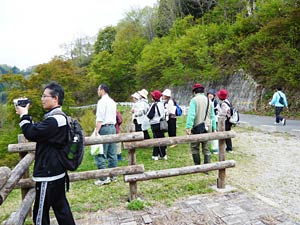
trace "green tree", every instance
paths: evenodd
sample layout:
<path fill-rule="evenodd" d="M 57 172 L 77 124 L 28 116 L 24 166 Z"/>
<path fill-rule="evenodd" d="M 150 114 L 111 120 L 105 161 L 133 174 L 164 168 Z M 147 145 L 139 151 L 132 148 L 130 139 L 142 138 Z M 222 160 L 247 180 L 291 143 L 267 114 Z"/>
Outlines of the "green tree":
<path fill-rule="evenodd" d="M 95 55 L 89 69 L 89 76 L 98 85 L 101 83 L 106 83 L 110 87 L 112 96 L 118 101 L 127 100 L 136 86 L 136 74 L 135 65 L 140 56 L 141 52 L 148 41 L 142 32 L 140 21 L 135 19 L 135 14 L 130 14 L 117 25 L 115 39 L 113 43 L 113 52 L 111 53 L 108 51 L 104 50 Z"/>
<path fill-rule="evenodd" d="M 115 39 L 116 31 L 115 27 L 111 26 L 107 26 L 109 27 L 106 27 L 102 30 L 100 30 L 97 36 L 97 39 L 94 45 L 95 53 L 96 54 L 98 54 L 103 51 L 107 51 L 110 53 L 114 52 L 113 51 L 113 43 Z"/>
<path fill-rule="evenodd" d="M 48 63 L 39 65 L 36 69 L 35 74 L 31 75 L 29 79 L 25 79 L 24 76 L 11 74 L 5 75 L 2 76 L 1 80 L 5 85 L 5 90 L 8 94 L 8 102 L 11 103 L 14 98 L 22 97 L 25 96 L 31 99 L 33 103 L 31 109 L 32 116 L 41 120 L 42 116 L 40 102 L 42 91 L 44 86 L 50 82 L 55 81 L 61 84 L 64 88 L 65 94 L 64 108 L 68 111 L 69 106 L 73 106 L 77 105 L 81 103 L 81 97 L 84 96 L 84 90 L 82 89 L 82 85 L 84 82 L 84 78 L 80 74 L 76 73 L 76 68 L 71 62 L 58 59 L 54 59 Z M 13 109 L 10 115 L 12 119 L 16 118 L 14 114 L 14 110 Z M 14 106 L 10 105 L 8 106 L 11 108 Z"/>

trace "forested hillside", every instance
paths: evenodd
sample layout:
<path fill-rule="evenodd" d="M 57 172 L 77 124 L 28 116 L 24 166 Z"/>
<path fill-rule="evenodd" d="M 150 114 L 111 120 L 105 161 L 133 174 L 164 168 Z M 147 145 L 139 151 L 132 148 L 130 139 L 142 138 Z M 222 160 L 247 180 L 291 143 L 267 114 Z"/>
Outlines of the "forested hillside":
<path fill-rule="evenodd" d="M 131 11 L 115 26 L 105 27 L 100 30 L 95 41 L 91 39 L 79 39 L 74 43 L 65 46 L 66 54 L 54 58 L 51 62 L 37 66 L 29 77 L 11 72 L 1 74 L 1 96 L 5 95 L 10 103 L 14 97 L 28 96 L 33 100 L 32 111 L 34 117 L 38 119 L 42 116 L 40 110 L 40 101 L 41 87 L 51 80 L 55 80 L 62 84 L 66 91 L 66 106 L 93 104 L 97 101 L 96 91 L 99 84 L 103 82 L 108 84 L 111 88 L 113 97 L 118 101 L 124 101 L 130 99 L 130 95 L 138 89 L 145 88 L 150 90 L 182 85 L 194 81 L 200 82 L 217 80 L 231 75 L 239 69 L 243 69 L 254 78 L 256 82 L 266 88 L 266 98 L 272 94 L 276 85 L 281 85 L 288 94 L 291 104 L 290 110 L 296 112 L 299 107 L 299 102 L 300 70 L 300 0 L 221 0 L 217 1 L 203 0 L 160 0 L 155 8 L 148 7 Z M 1 107 L 1 111 L 5 110 L 5 117 L 1 118 L 0 129 L 9 124 L 18 123 L 10 104 L 6 107 Z"/>

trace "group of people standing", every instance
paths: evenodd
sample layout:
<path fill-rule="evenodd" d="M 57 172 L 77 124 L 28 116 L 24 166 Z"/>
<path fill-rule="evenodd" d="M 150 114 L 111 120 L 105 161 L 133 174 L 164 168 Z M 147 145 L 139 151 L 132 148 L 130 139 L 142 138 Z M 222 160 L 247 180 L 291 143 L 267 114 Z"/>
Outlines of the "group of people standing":
<path fill-rule="evenodd" d="M 161 138 L 165 137 L 165 132 L 160 129 L 160 121 L 165 118 L 168 123 L 168 136 L 172 137 L 176 136 L 176 103 L 171 94 L 172 94 L 170 89 L 166 89 L 162 92 L 158 90 L 151 91 L 152 102 L 148 103 L 148 90 L 143 89 L 131 95 L 134 103 L 131 110 L 132 116 L 132 120 L 135 126 L 135 131 L 143 131 L 145 139 L 149 139 L 150 137 L 148 131 L 150 127 L 154 138 Z M 229 121 L 230 116 L 230 108 L 231 104 L 228 99 L 228 90 L 222 89 L 217 92 L 213 89 L 210 89 L 205 95 L 205 89 L 203 85 L 198 83 L 193 85 L 192 90 L 194 96 L 190 102 L 186 125 L 186 132 L 188 135 L 192 134 L 192 128 L 204 121 L 208 133 L 217 131 L 217 122 L 218 116 L 225 116 L 225 130 L 227 131 L 231 130 L 232 125 Z M 152 159 L 155 160 L 161 159 L 168 160 L 166 146 L 160 146 L 158 147 L 153 147 Z M 200 143 L 191 143 L 191 150 L 195 165 L 196 164 L 200 164 L 200 156 L 199 147 Z M 204 163 L 210 163 L 211 154 L 208 146 L 208 142 L 202 142 L 202 151 L 204 155 Z M 232 143 L 229 137 L 226 141 L 226 151 L 228 152 L 232 151 Z M 175 145 L 169 147 L 175 147 Z"/>
<path fill-rule="evenodd" d="M 150 138 L 148 131 L 150 127 L 154 138 L 161 138 L 165 137 L 164 131 L 160 130 L 160 120 L 165 119 L 168 123 L 168 133 L 169 137 L 176 136 L 176 106 L 174 101 L 171 97 L 171 90 L 167 89 L 162 92 L 158 90 L 151 91 L 152 102 L 150 104 L 148 101 L 148 91 L 145 89 L 141 89 L 143 90 L 138 91 L 131 95 L 134 103 L 131 110 L 132 116 L 132 120 L 135 127 L 135 131 L 143 131 L 145 140 Z M 152 158 L 154 160 L 162 159 L 167 160 L 166 146 L 160 146 L 158 147 L 153 147 Z M 175 147 L 174 145 L 170 147 Z"/>

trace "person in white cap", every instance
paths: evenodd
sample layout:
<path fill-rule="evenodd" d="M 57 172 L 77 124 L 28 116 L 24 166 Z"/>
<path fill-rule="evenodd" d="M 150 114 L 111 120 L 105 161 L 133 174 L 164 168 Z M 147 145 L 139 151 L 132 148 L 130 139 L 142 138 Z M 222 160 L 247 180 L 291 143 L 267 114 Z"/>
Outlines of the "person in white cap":
<path fill-rule="evenodd" d="M 140 92 L 136 92 L 130 96 L 133 98 L 134 104 L 131 110 L 132 116 L 132 122 L 133 122 L 135 127 L 135 131 L 143 131 L 144 135 L 144 139 L 150 139 L 150 137 L 148 131 L 148 130 L 150 127 L 149 119 L 147 118 L 146 114 L 149 108 L 149 105 L 143 98 L 139 93 Z"/>
<path fill-rule="evenodd" d="M 174 101 L 171 97 L 171 90 L 169 89 L 165 89 L 162 94 L 162 98 L 164 103 L 166 115 L 166 118 L 168 122 L 168 133 L 169 137 L 173 137 L 176 136 L 176 106 Z M 174 147 L 177 145 L 173 145 L 169 147 Z"/>
<path fill-rule="evenodd" d="M 141 89 L 143 90 L 138 91 L 138 93 L 142 98 L 142 100 L 146 102 L 148 104 L 149 104 L 148 97 L 148 91 L 145 89 Z"/>

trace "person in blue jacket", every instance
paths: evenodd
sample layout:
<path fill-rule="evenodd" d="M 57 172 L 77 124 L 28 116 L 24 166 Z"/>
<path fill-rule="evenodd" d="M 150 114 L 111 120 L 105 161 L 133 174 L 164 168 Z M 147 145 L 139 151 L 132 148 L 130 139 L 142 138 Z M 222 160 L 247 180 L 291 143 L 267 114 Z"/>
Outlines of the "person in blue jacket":
<path fill-rule="evenodd" d="M 275 116 L 276 116 L 275 120 L 275 124 L 277 125 L 281 123 L 283 124 L 281 125 L 286 125 L 286 119 L 280 115 L 284 107 L 288 108 L 288 104 L 287 99 L 285 93 L 282 92 L 282 88 L 279 86 L 278 86 L 276 91 L 273 95 L 271 102 L 269 102 L 270 105 L 275 106 Z"/>

